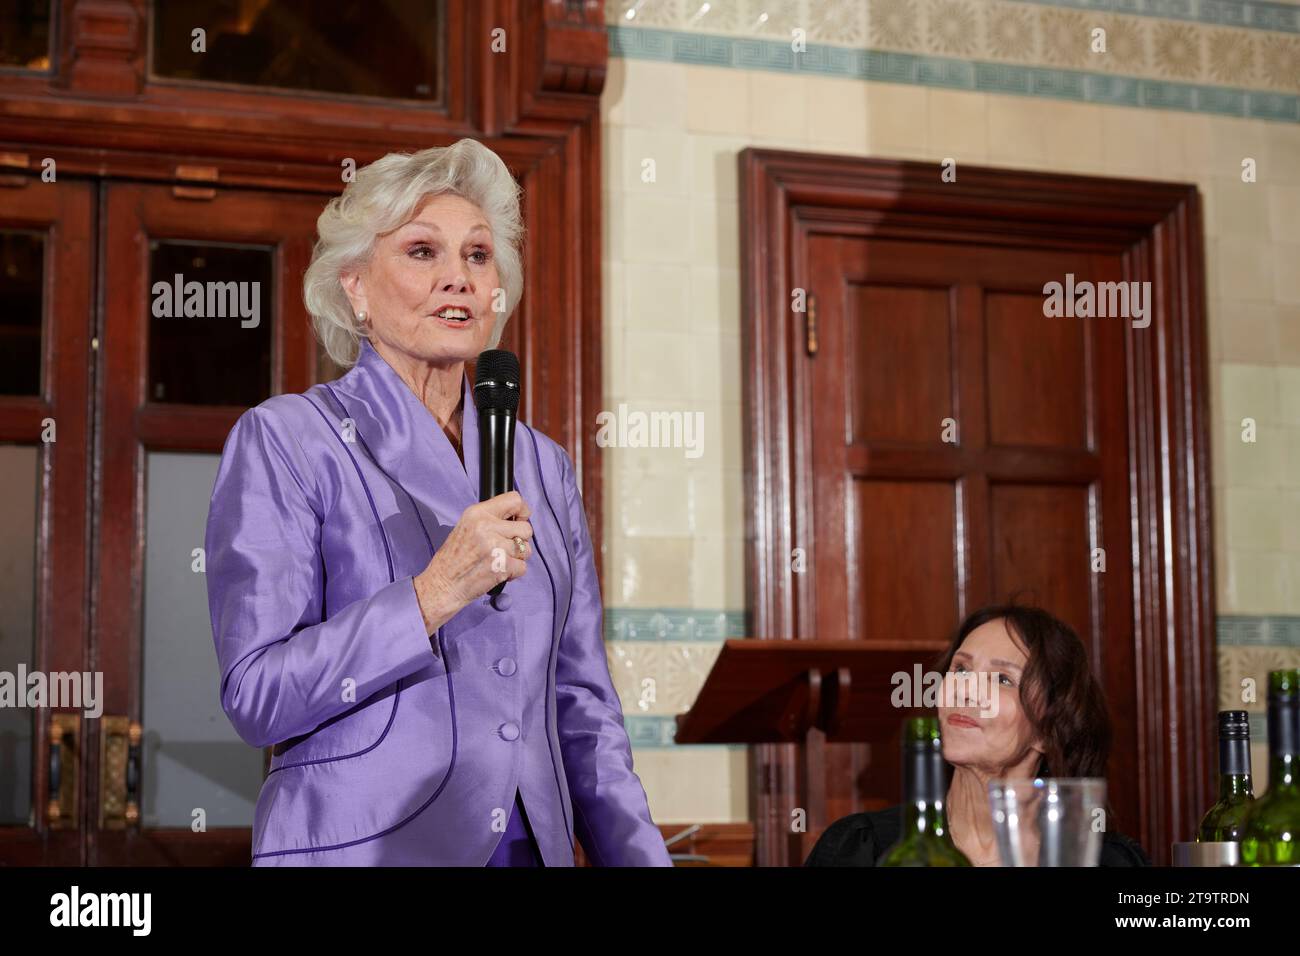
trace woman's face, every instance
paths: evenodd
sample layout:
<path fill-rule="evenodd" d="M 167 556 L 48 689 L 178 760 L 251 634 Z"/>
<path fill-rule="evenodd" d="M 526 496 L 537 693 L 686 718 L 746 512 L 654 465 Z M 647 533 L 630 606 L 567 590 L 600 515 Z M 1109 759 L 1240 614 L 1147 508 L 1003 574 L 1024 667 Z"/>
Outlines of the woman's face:
<path fill-rule="evenodd" d="M 980 625 L 967 636 L 953 657 L 945 683 L 951 685 L 953 696 L 940 702 L 956 705 L 938 707 L 944 757 L 950 764 L 975 768 L 994 776 L 1002 776 L 1012 770 L 1016 776 L 1034 776 L 1042 750 L 1025 713 L 1021 693 L 1021 680 L 1028 658 L 1022 647 L 1009 631 L 1003 618 Z M 963 672 L 971 676 L 966 679 L 954 679 Z"/>
<path fill-rule="evenodd" d="M 366 312 L 371 342 L 383 355 L 442 366 L 475 359 L 490 340 L 497 314 L 492 310 L 494 291 L 501 286 L 494 254 L 493 236 L 479 207 L 458 195 L 441 194 L 424 201 L 411 220 L 390 233 L 377 237 L 372 257 L 364 267 L 341 276 L 355 313 Z M 462 310 L 469 317 L 463 321 L 437 315 L 447 305 Z"/>

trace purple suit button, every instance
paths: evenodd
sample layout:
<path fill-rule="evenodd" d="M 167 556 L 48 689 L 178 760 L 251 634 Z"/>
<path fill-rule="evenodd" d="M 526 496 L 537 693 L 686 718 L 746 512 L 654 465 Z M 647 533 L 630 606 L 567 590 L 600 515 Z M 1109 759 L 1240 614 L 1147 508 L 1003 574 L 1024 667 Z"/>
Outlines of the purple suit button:
<path fill-rule="evenodd" d="M 499 611 L 507 611 L 510 609 L 512 602 L 511 596 L 507 593 L 503 591 L 490 599 L 493 607 Z"/>
<path fill-rule="evenodd" d="M 496 668 L 499 674 L 506 677 L 512 676 L 516 671 L 517 667 L 514 659 L 509 657 L 504 657 L 496 662 Z"/>
<path fill-rule="evenodd" d="M 518 738 L 519 734 L 519 729 L 518 725 L 512 722 L 506 722 L 500 726 L 499 731 L 500 735 L 507 741 L 512 741 Z"/>

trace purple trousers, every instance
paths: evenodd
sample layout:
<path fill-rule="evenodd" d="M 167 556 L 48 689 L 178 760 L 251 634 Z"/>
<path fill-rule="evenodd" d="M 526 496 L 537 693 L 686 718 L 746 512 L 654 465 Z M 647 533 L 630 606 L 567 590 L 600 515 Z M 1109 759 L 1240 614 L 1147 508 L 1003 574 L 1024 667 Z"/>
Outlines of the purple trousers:
<path fill-rule="evenodd" d="M 492 856 L 486 865 L 490 867 L 534 867 L 544 865 L 525 813 L 520 793 L 516 790 L 515 805 L 506 829 Z"/>

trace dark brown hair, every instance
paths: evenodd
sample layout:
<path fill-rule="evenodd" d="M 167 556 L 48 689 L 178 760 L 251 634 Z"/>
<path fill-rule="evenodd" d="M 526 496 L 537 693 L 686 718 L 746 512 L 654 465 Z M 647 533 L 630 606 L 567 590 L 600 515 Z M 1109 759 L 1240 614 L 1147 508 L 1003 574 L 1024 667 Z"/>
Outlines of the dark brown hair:
<path fill-rule="evenodd" d="M 1111 743 L 1111 727 L 1102 689 L 1092 673 L 1082 641 L 1070 627 L 1041 608 L 1009 604 L 985 607 L 967 617 L 935 666 L 939 672 L 946 673 L 966 637 L 982 624 L 1003 619 L 1011 635 L 1022 644 L 1028 658 L 1021 680 L 1021 701 L 1026 716 L 1045 750 L 1035 775 L 1059 777 L 1103 777 Z"/>

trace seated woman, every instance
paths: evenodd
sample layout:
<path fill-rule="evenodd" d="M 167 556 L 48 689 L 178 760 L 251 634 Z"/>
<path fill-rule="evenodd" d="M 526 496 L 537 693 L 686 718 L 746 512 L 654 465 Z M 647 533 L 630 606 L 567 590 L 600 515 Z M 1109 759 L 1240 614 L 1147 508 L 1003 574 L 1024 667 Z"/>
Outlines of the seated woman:
<path fill-rule="evenodd" d="M 985 717 L 980 706 L 938 708 L 944 759 L 953 769 L 947 793 L 946 813 L 954 845 L 976 866 L 1000 865 L 988 795 L 988 783 L 996 778 L 1065 777 L 1103 777 L 1112 734 L 1102 692 L 1090 669 L 1082 642 L 1068 626 L 1041 609 L 1009 605 L 985 608 L 967 618 L 939 662 L 938 670 L 944 673 L 967 671 L 1000 673 L 996 714 Z M 826 829 L 807 859 L 805 866 L 874 866 L 900 836 L 901 806 L 843 817 Z M 1147 866 L 1151 862 L 1139 844 L 1117 832 L 1104 833 L 1100 866 Z M 967 703 L 959 696 L 952 703 Z"/>

